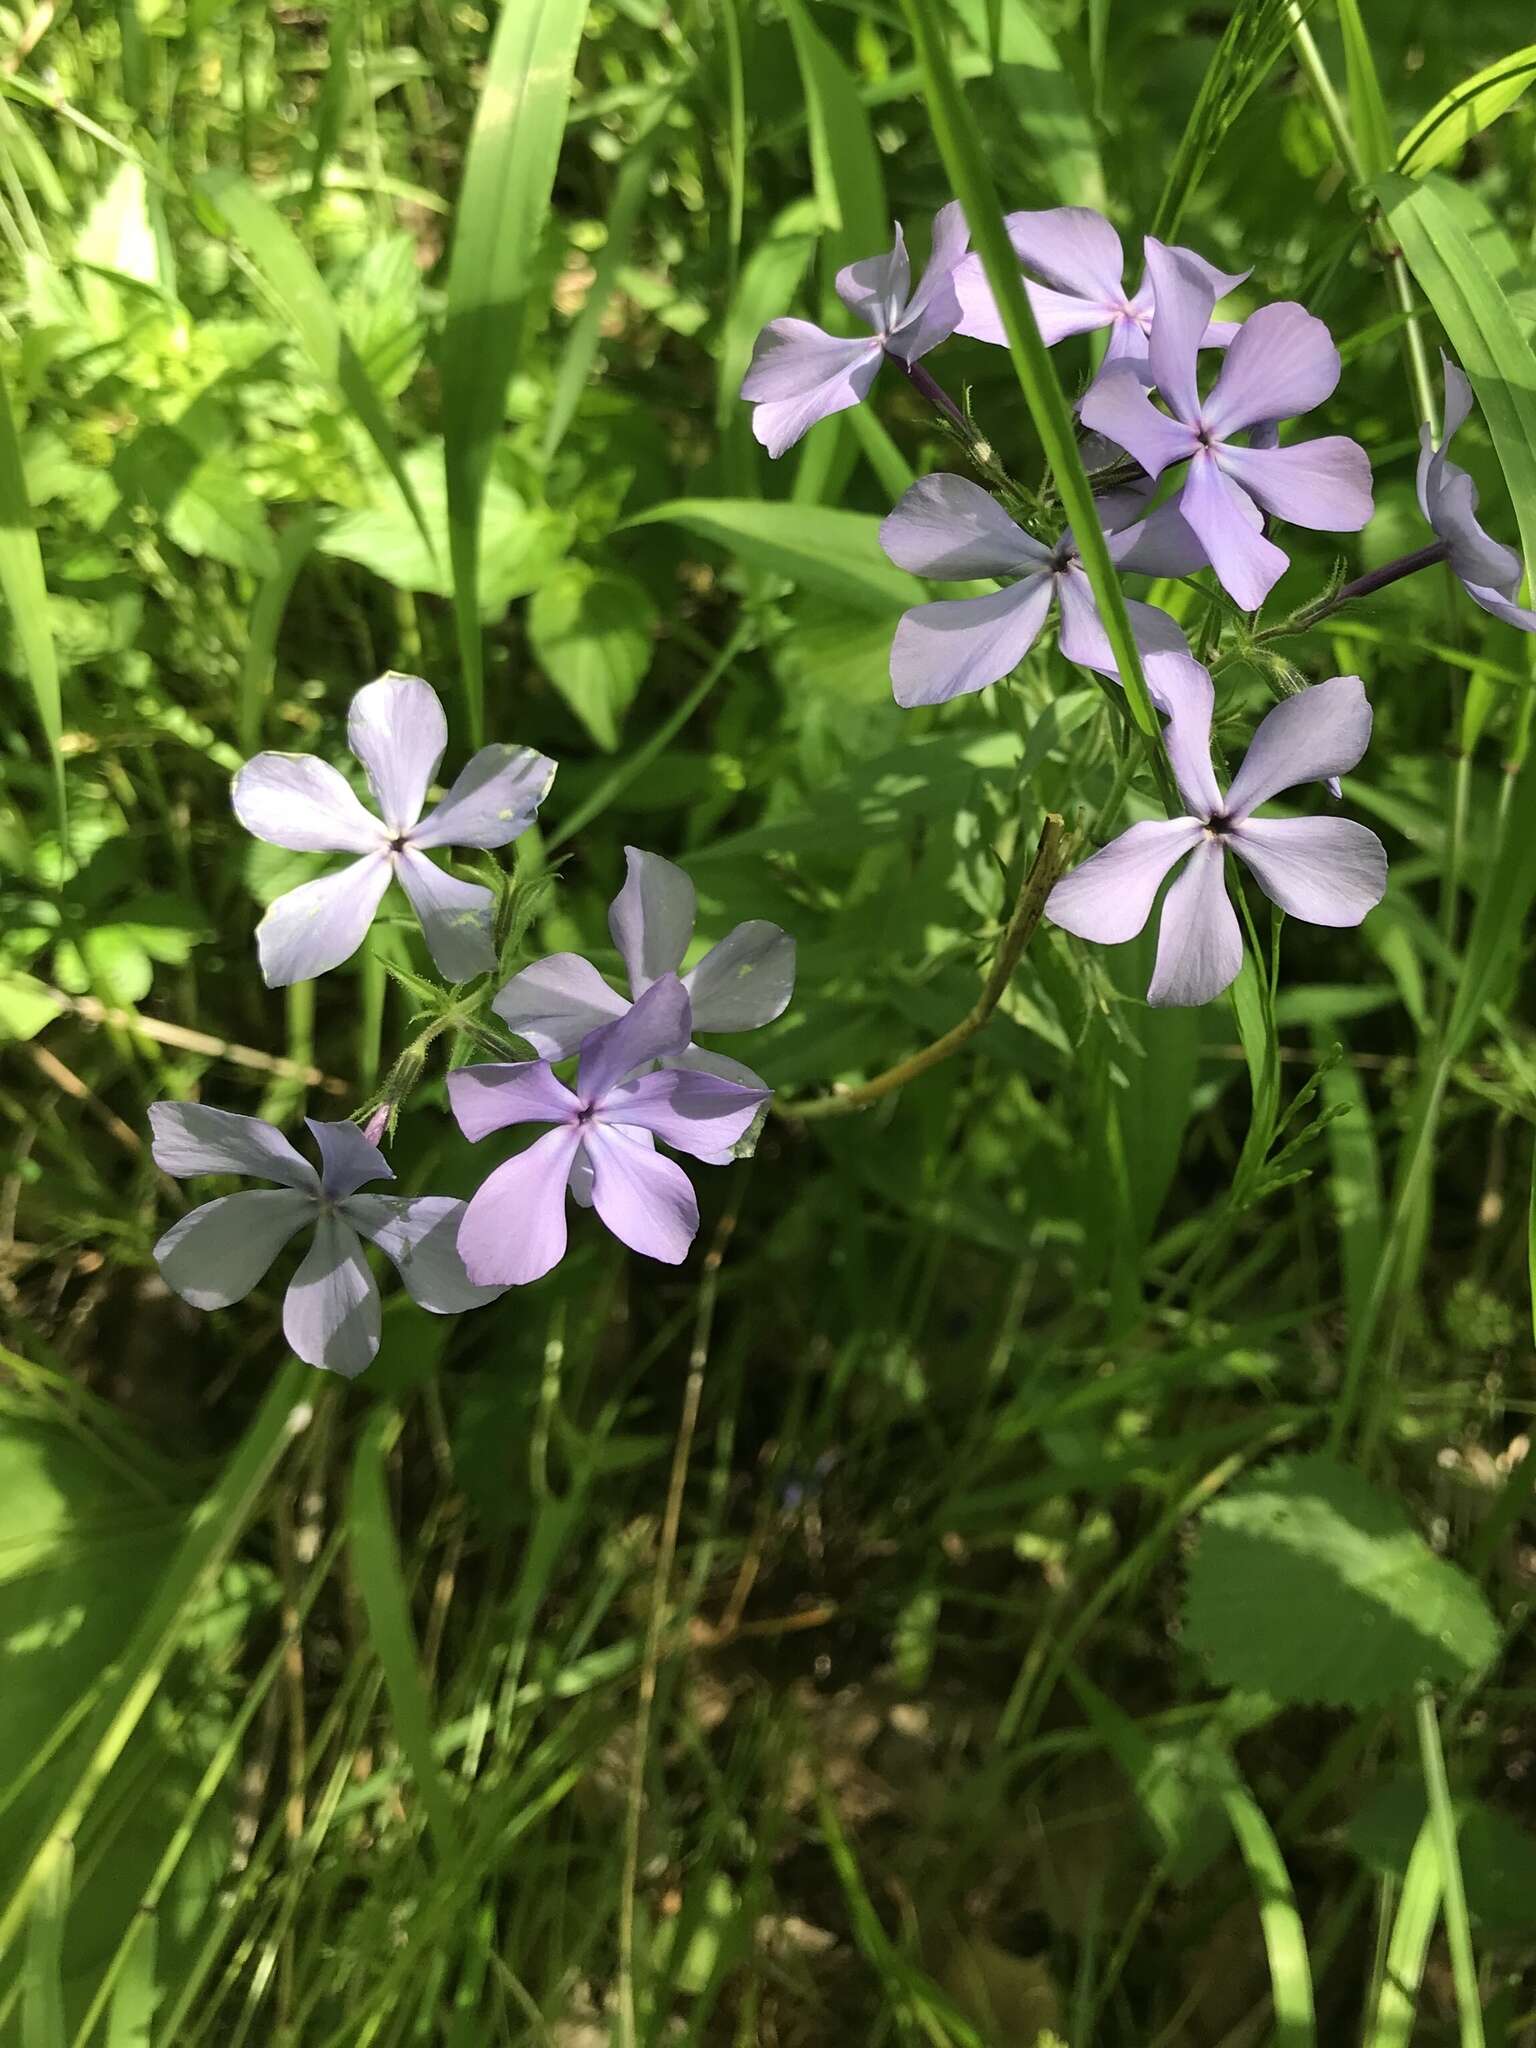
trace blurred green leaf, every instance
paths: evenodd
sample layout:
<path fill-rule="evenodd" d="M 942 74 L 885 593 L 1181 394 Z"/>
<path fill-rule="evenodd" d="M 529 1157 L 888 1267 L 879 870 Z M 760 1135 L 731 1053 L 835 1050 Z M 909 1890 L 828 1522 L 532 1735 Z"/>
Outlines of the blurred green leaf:
<path fill-rule="evenodd" d="M 1459 156 L 1475 137 L 1518 103 L 1536 79 L 1536 45 L 1529 45 L 1478 71 L 1436 103 L 1405 136 L 1397 152 L 1396 168 L 1416 178 Z"/>
<path fill-rule="evenodd" d="M 539 664 L 600 747 L 612 751 L 618 744 L 623 717 L 651 664 L 658 613 L 647 591 L 633 577 L 571 561 L 547 578 L 533 596 L 528 609 L 528 639 Z"/>
<path fill-rule="evenodd" d="M 924 599 L 923 583 L 892 565 L 878 545 L 879 518 L 820 506 L 725 499 L 683 499 L 653 507 L 623 522 L 627 528 L 671 522 L 738 555 L 748 564 L 786 577 L 808 589 L 820 590 L 862 610 L 889 614 Z"/>

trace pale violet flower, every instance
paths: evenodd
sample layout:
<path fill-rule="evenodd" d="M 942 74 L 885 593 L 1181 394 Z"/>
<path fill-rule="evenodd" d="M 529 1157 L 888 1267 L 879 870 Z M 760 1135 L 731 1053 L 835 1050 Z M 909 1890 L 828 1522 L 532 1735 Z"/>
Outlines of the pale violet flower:
<path fill-rule="evenodd" d="M 475 754 L 439 804 L 423 817 L 424 802 L 447 743 L 447 722 L 437 694 L 420 678 L 391 673 L 356 692 L 349 711 L 348 744 L 365 770 L 380 816 L 371 815 L 336 768 L 312 756 L 266 752 L 245 763 L 233 780 L 232 801 L 237 818 L 255 837 L 294 851 L 346 852 L 356 857 L 339 872 L 301 885 L 271 903 L 257 931 L 258 951 L 265 982 L 273 988 L 316 977 L 347 960 L 363 941 L 390 881 L 399 880 L 421 923 L 432 959 L 449 982 L 463 981 L 495 967 L 491 926 L 494 899 L 489 888 L 456 880 L 426 857 L 428 850 L 453 846 L 488 849 L 508 844 L 530 825 L 555 775 L 555 764 L 530 748 L 491 744 Z"/>
<path fill-rule="evenodd" d="M 1100 213 L 1079 206 L 1008 213 L 1003 221 L 1024 272 L 1026 292 L 1043 340 L 1051 347 L 1068 336 L 1108 328 L 1104 366 L 1122 362 L 1145 364 L 1155 304 L 1154 281 L 1149 267 L 1134 293 L 1127 293 L 1124 281 L 1124 253 L 1118 233 Z M 955 286 L 962 313 L 957 333 L 1006 347 L 1005 333 L 980 257 L 972 252 L 956 267 Z M 1224 273 L 1189 249 L 1175 248 L 1174 252 L 1209 283 L 1213 303 L 1243 283 L 1250 273 Z M 1237 332 L 1237 323 L 1209 321 L 1200 339 L 1201 347 L 1226 347 Z"/>
<path fill-rule="evenodd" d="M 696 920 L 696 892 L 688 875 L 672 861 L 626 846 L 627 879 L 609 909 L 609 928 L 626 970 L 631 999 L 638 1000 L 658 978 L 678 973 L 690 1000 L 693 1030 L 728 1034 L 757 1028 L 778 1018 L 790 1002 L 795 980 L 795 941 L 776 924 L 754 919 L 734 927 L 685 974 L 680 973 Z M 580 955 L 560 952 L 536 962 L 512 977 L 496 996 L 493 1007 L 506 1024 L 545 1060 L 569 1058 L 595 1028 L 624 1016 L 632 1006 Z M 728 1057 L 705 1050 L 690 1041 L 665 1062 L 711 1072 L 758 1089 L 765 1086 L 755 1073 Z"/>
<path fill-rule="evenodd" d="M 1355 927 L 1383 897 L 1387 857 L 1377 836 L 1359 823 L 1334 817 L 1258 820 L 1254 810 L 1287 789 L 1346 773 L 1359 761 L 1369 740 L 1372 717 L 1359 677 L 1336 677 L 1280 701 L 1264 718 L 1225 797 L 1216 782 L 1210 754 L 1212 695 L 1208 677 L 1202 698 L 1171 718 L 1164 737 L 1187 816 L 1138 822 L 1056 884 L 1045 906 L 1051 921 L 1080 937 L 1106 945 L 1129 941 L 1143 930 L 1160 885 L 1179 862 L 1188 861 L 1164 900 L 1149 1003 L 1164 1006 L 1198 1005 L 1211 1000 L 1234 981 L 1242 964 L 1242 934 L 1226 888 L 1225 861 L 1229 852 L 1245 862 L 1273 903 L 1303 921 L 1330 927 Z"/>
<path fill-rule="evenodd" d="M 1448 459 L 1450 442 L 1469 415 L 1474 400 L 1470 384 L 1462 370 L 1442 354 L 1444 377 L 1444 428 L 1438 449 L 1427 424 L 1422 427 L 1417 486 L 1420 510 L 1444 546 L 1450 566 L 1473 600 L 1488 613 L 1525 632 L 1536 632 L 1536 613 L 1517 602 L 1525 568 L 1518 553 L 1488 536 L 1477 519 L 1478 493 L 1470 475 Z"/>
<path fill-rule="evenodd" d="M 858 260 L 837 273 L 835 290 L 845 305 L 873 332 L 870 338 L 835 336 L 805 319 L 783 318 L 770 322 L 760 333 L 740 394 L 753 405 L 753 434 L 773 458 L 782 454 L 817 422 L 864 400 L 887 355 L 907 369 L 954 332 L 961 313 L 952 278 L 969 238 L 960 204 L 951 201 L 934 216 L 931 259 L 915 292 L 911 287 L 910 263 L 901 226 L 896 224 L 894 246 L 887 255 Z"/>
<path fill-rule="evenodd" d="M 467 1272 L 486 1285 L 527 1284 L 553 1269 L 567 1246 L 566 1195 L 594 1209 L 612 1234 L 637 1253 L 671 1264 L 683 1261 L 698 1229 L 697 1201 L 685 1171 L 655 1150 L 657 1140 L 709 1164 L 723 1163 L 754 1121 L 768 1093 L 705 1072 L 656 1064 L 676 1059 L 689 1044 L 692 1023 L 687 992 L 675 974 L 664 974 L 617 1019 L 590 1032 L 582 1042 L 574 1085 L 558 1080 L 547 1061 L 467 1066 L 449 1075 L 450 1105 L 461 1128 L 471 1141 L 520 1123 L 554 1126 L 490 1175 L 468 1204 L 457 1239 Z"/>
<path fill-rule="evenodd" d="M 170 1228 L 153 1249 L 166 1284 L 195 1308 L 214 1311 L 247 1297 L 291 1238 L 312 1226 L 314 1238 L 285 1294 L 283 1330 L 292 1352 L 313 1366 L 354 1377 L 374 1359 L 380 1343 L 380 1298 L 360 1240 L 370 1240 L 394 1263 L 415 1302 L 435 1314 L 454 1314 L 482 1306 L 500 1291 L 470 1282 L 455 1244 L 465 1202 L 443 1197 L 407 1197 L 358 1193 L 366 1183 L 394 1178 L 385 1157 L 354 1123 L 306 1120 L 322 1160 L 319 1173 L 273 1126 L 262 1120 L 197 1104 L 162 1101 L 150 1107 L 154 1162 L 173 1177 L 232 1173 L 278 1183 L 272 1190 L 231 1193 L 196 1208 Z"/>
<path fill-rule="evenodd" d="M 1156 295 L 1148 345 L 1148 369 L 1168 412 L 1153 405 L 1138 368 L 1126 362 L 1104 371 L 1082 402 L 1083 423 L 1130 453 L 1154 479 L 1176 463 L 1189 463 L 1175 503 L 1200 540 L 1223 587 L 1246 610 L 1256 610 L 1288 566 L 1288 556 L 1262 531 L 1266 515 L 1319 531 L 1353 531 L 1365 526 L 1372 512 L 1371 470 L 1366 452 L 1351 439 L 1337 435 L 1285 446 L 1275 445 L 1275 422 L 1309 411 L 1330 397 L 1340 374 L 1340 359 L 1324 324 L 1293 302 L 1267 305 L 1248 318 L 1232 341 L 1211 391 L 1201 397 L 1196 364 L 1214 300 L 1211 283 L 1177 253 L 1148 238 L 1146 259 Z"/>

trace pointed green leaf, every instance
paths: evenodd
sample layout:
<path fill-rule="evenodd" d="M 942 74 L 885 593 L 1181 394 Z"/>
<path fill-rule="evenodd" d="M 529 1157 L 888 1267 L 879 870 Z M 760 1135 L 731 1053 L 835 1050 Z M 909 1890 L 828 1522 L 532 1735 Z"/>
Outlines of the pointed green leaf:
<path fill-rule="evenodd" d="M 1397 169 L 1417 178 L 1460 155 L 1470 141 L 1516 104 L 1536 80 L 1536 45 L 1529 45 L 1479 71 L 1437 102 L 1405 137 L 1397 153 Z"/>

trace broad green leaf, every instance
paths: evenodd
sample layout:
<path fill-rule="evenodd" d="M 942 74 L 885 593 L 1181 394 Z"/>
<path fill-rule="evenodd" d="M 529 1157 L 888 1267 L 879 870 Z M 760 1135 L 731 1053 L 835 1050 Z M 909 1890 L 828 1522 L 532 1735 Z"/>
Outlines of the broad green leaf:
<path fill-rule="evenodd" d="M 52 760 L 56 802 L 61 834 L 64 830 L 65 798 L 62 753 L 62 708 L 57 652 L 48 620 L 48 594 L 37 535 L 26 490 L 15 421 L 4 376 L 0 372 L 0 584 L 31 689 L 35 712 Z"/>
<path fill-rule="evenodd" d="M 665 502 L 625 522 L 629 526 L 671 522 L 734 553 L 751 566 L 785 576 L 805 588 L 820 590 L 860 610 L 891 613 L 924 600 L 923 583 L 891 564 L 878 545 L 879 520 L 873 515 L 816 506 L 726 499 L 687 499 Z"/>
<path fill-rule="evenodd" d="M 63 1006 L 44 983 L 23 972 L 7 969 L 0 973 L 0 1041 L 29 1039 L 63 1013 Z"/>
<path fill-rule="evenodd" d="M 478 746 L 483 726 L 483 653 L 480 628 L 486 609 L 481 590 L 482 518 L 494 444 L 504 428 L 506 388 L 520 353 L 527 295 L 548 212 L 586 7 L 585 0 L 506 0 L 498 20 L 465 160 L 456 214 L 440 360 L 455 615 L 471 739 Z"/>
<path fill-rule="evenodd" d="M 292 325 L 318 376 L 350 407 L 394 479 L 429 548 L 431 541 L 384 407 L 344 329 L 338 309 L 314 263 L 287 221 L 237 173 L 217 170 L 198 179 L 196 188 L 246 250 L 276 305 Z"/>
<path fill-rule="evenodd" d="M 1102 209 L 1106 203 L 1105 183 L 1093 130 L 1078 97 L 1073 78 L 1029 0 L 953 0 L 954 9 L 974 46 L 992 59 L 994 75 L 1013 113 L 1063 203 Z"/>
<path fill-rule="evenodd" d="M 1470 141 L 1516 104 L 1536 80 L 1536 45 L 1529 45 L 1474 74 L 1437 103 L 1407 134 L 1397 152 L 1397 169 L 1417 178 L 1460 155 Z"/>
<path fill-rule="evenodd" d="M 1230 1490 L 1205 1511 L 1189 1576 L 1185 1613 L 1186 1639 L 1206 1660 L 1220 1684 L 1269 1693 L 1287 1703 L 1315 1702 L 1362 1709 L 1404 1698 L 1422 1681 L 1456 1685 L 1480 1674 L 1499 1651 L 1499 1627 L 1474 1579 L 1432 1551 L 1397 1500 L 1376 1490 L 1358 1473 L 1321 1455 L 1277 1463 Z"/>
<path fill-rule="evenodd" d="M 653 655 L 657 611 L 645 588 L 628 575 L 570 561 L 543 582 L 527 607 L 528 639 L 540 666 L 599 746 L 610 752 L 618 746 L 622 719 L 648 669 Z"/>
<path fill-rule="evenodd" d="M 316 541 L 316 551 L 358 562 L 397 588 L 445 596 L 452 594 L 447 541 L 449 518 L 442 442 L 430 441 L 411 449 L 404 468 L 432 547 L 400 502 L 388 498 L 373 508 L 342 514 Z M 510 454 L 494 461 L 484 494 L 479 587 L 483 616 L 489 622 L 502 616 L 511 600 L 534 589 L 570 544 L 570 520 L 541 507 L 530 506 L 509 480 Z"/>

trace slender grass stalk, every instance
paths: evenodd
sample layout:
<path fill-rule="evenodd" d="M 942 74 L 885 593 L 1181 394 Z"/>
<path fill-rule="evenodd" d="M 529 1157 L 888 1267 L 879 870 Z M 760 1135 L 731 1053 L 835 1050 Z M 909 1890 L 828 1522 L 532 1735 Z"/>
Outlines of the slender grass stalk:
<path fill-rule="evenodd" d="M 1461 2048 L 1485 2048 L 1481 1998 L 1457 1840 L 1458 1826 L 1449 1788 L 1434 1697 L 1429 1687 L 1422 1687 L 1416 1701 L 1416 1722 L 1436 1853 L 1438 1858 L 1447 1941 L 1450 1948 Z"/>

